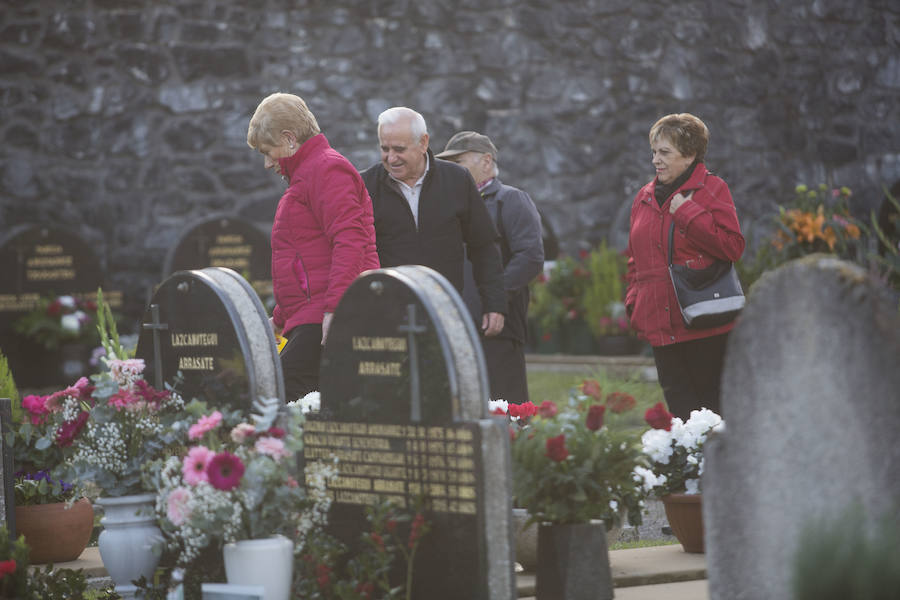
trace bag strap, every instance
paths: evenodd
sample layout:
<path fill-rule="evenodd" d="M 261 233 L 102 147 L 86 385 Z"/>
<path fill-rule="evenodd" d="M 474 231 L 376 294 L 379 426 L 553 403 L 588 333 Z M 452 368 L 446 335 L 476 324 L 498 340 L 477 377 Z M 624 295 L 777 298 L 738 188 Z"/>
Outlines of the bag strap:
<path fill-rule="evenodd" d="M 672 262 L 674 242 L 674 235 L 675 223 L 673 218 L 670 228 L 669 232 L 668 247 L 668 266 L 672 266 Z"/>

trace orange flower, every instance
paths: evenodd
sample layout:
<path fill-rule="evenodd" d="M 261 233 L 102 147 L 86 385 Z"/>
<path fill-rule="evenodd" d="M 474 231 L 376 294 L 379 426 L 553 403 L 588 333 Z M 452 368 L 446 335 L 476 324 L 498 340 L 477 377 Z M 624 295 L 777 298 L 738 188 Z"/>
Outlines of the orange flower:
<path fill-rule="evenodd" d="M 825 240 L 830 250 L 833 251 L 837 240 L 837 235 L 833 228 L 829 226 L 830 227 L 826 227 L 821 237 Z"/>

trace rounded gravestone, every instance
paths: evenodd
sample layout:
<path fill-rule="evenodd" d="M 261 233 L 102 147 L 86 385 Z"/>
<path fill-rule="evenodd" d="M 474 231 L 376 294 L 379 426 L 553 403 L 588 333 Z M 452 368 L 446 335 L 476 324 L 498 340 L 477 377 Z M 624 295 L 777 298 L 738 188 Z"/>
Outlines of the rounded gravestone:
<path fill-rule="evenodd" d="M 271 296 L 271 248 L 269 234 L 252 222 L 230 215 L 218 215 L 190 224 L 179 236 L 177 243 L 170 248 L 164 261 L 163 278 L 177 271 L 217 267 L 230 268 L 245 277 L 259 294 L 265 297 Z"/>
<path fill-rule="evenodd" d="M 244 278 L 230 269 L 212 267 L 201 270 L 180 271 L 167 278 L 156 290 L 144 315 L 136 355 L 146 361 L 145 378 L 155 385 L 174 382 L 178 372 L 184 378 L 177 388 L 186 398 L 200 397 L 213 406 L 227 403 L 234 407 L 248 407 L 259 397 L 284 399 L 284 387 L 281 367 L 273 333 L 259 298 Z"/>
<path fill-rule="evenodd" d="M 374 422 L 396 422 L 400 415 L 410 422 L 435 423 L 479 419 L 486 416 L 489 391 L 482 348 L 464 303 L 451 284 L 436 271 L 421 265 L 371 270 L 357 278 L 346 291 L 336 310 L 322 359 L 320 386 L 323 417 L 338 420 L 370 420 Z M 418 404 L 412 397 L 418 393 Z"/>

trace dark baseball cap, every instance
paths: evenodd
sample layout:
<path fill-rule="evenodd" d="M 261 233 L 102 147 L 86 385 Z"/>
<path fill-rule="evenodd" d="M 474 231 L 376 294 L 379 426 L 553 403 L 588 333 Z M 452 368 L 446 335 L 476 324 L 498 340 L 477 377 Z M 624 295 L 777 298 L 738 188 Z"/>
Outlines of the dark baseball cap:
<path fill-rule="evenodd" d="M 487 136 L 473 131 L 462 131 L 453 135 L 447 143 L 444 150 L 435 156 L 439 158 L 450 158 L 470 151 L 475 152 L 491 154 L 496 161 L 498 156 L 498 152 L 495 146 Z"/>

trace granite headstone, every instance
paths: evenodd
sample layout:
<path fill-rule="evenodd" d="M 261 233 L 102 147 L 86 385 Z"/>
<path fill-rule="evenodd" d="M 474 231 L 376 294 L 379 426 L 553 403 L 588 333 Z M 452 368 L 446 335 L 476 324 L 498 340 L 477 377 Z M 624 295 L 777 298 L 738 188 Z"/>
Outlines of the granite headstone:
<path fill-rule="evenodd" d="M 259 397 L 284 399 L 284 384 L 273 332 L 259 298 L 247 281 L 233 270 L 219 267 L 211 267 L 200 270 L 180 271 L 163 281 L 155 292 L 144 315 L 135 355 L 146 361 L 145 378 L 157 387 L 175 382 L 176 374 L 182 374 L 178 390 L 186 398 L 201 397 L 212 403 L 229 403 L 235 408 L 248 408 Z"/>
<path fill-rule="evenodd" d="M 800 534 L 810 523 L 824 519 L 834 522 L 854 503 L 862 507 L 873 525 L 900 503 L 900 367 L 900 322 L 897 298 L 857 266 L 821 254 L 789 263 L 763 276 L 750 291 L 746 308 L 729 341 L 722 385 L 722 408 L 727 430 L 706 444 L 703 501 L 710 597 L 715 600 L 762 599 L 779 600 L 792 598 L 792 567 L 799 545 Z"/>
<path fill-rule="evenodd" d="M 511 513 L 511 471 L 507 426 L 487 416 L 488 389 L 483 356 L 477 334 L 460 297 L 446 279 L 427 267 L 406 266 L 365 272 L 348 288 L 335 312 L 323 356 L 320 382 L 321 406 L 319 418 L 308 421 L 304 429 L 304 457 L 309 461 L 338 456 L 340 476 L 329 488 L 334 501 L 329 519 L 329 530 L 346 541 L 355 542 L 364 526 L 363 507 L 382 499 L 410 508 L 418 499 L 425 499 L 426 517 L 433 528 L 421 545 L 414 568 L 413 597 L 432 599 L 515 599 Z"/>
<path fill-rule="evenodd" d="M 168 252 L 164 262 L 163 279 L 178 271 L 217 267 L 229 268 L 241 274 L 251 285 L 261 298 L 266 299 L 272 295 L 271 266 L 271 247 L 268 233 L 251 222 L 234 216 L 222 215 L 211 217 L 192 224 L 180 235 L 178 241 Z"/>
<path fill-rule="evenodd" d="M 97 288 L 103 284 L 103 273 L 100 262 L 92 247 L 78 235 L 64 228 L 51 226 L 23 225 L 12 229 L 0 240 L 0 337 L 0 343 L 18 383 L 24 386 L 61 385 L 71 383 L 71 376 L 67 373 L 62 380 L 50 365 L 62 364 L 64 360 L 61 351 L 49 352 L 36 342 L 15 333 L 12 328 L 16 321 L 39 306 L 42 299 L 68 295 L 84 300 L 95 300 Z M 104 289 L 106 302 L 114 309 L 122 305 L 122 293 Z M 70 357 L 85 363 L 90 356 L 90 347 L 76 350 L 85 356 Z"/>

